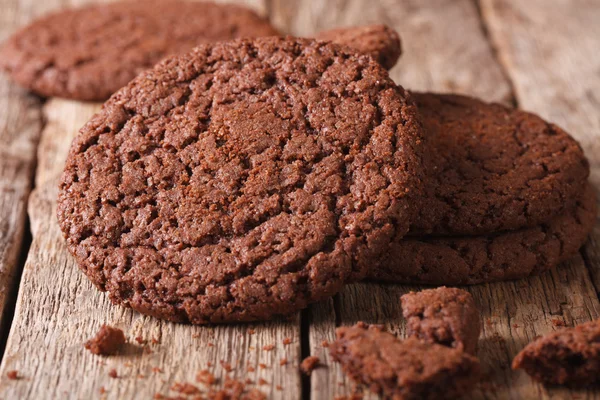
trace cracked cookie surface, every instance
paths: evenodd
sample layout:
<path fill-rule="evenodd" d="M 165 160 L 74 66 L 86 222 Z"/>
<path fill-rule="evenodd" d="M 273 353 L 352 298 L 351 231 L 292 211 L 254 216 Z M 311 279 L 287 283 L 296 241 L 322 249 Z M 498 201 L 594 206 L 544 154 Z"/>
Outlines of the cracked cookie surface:
<path fill-rule="evenodd" d="M 480 313 L 471 294 L 467 291 L 456 288 L 440 287 L 433 289 L 428 289 L 417 292 L 409 292 L 401 297 L 401 303 L 403 315 L 407 322 L 407 336 L 413 336 L 430 343 L 436 343 L 463 351 L 473 355 L 477 355 L 478 342 L 481 326 Z"/>
<path fill-rule="evenodd" d="M 413 93 L 425 126 L 425 138 L 427 146 L 424 162 L 428 177 L 420 214 L 411 230 L 413 235 L 475 235 L 535 226 L 545 222 L 571 207 L 582 191 L 589 173 L 589 165 L 578 143 L 559 127 L 529 113 L 495 104 L 489 104 L 466 96 Z"/>
<path fill-rule="evenodd" d="M 251 10 L 237 5 L 226 5 L 207 2 L 171 1 L 150 0 L 145 2 L 134 1 L 118 2 L 62 11 L 40 18 L 16 33 L 4 44 L 0 53 L 0 65 L 9 72 L 15 81 L 42 96 L 55 96 L 81 100 L 105 100 L 113 93 L 126 84 L 140 72 L 152 66 L 166 56 L 186 52 L 202 42 L 212 42 L 237 38 L 278 35 L 277 30 Z"/>
<path fill-rule="evenodd" d="M 344 372 L 357 382 L 365 385 L 372 391 L 382 395 L 387 399 L 455 399 L 472 390 L 480 375 L 480 365 L 478 360 L 470 354 L 434 343 L 429 343 L 413 337 L 402 341 L 378 326 L 360 322 L 353 326 L 336 328 L 336 341 L 329 344 L 330 353 L 333 359 L 340 363 Z"/>
<path fill-rule="evenodd" d="M 372 57 L 388 70 L 395 65 L 401 54 L 401 42 L 398 33 L 385 25 L 369 25 L 365 26 L 338 28 L 319 32 L 316 36 L 316 40 L 332 41 L 341 45 L 347 46 L 356 50 L 363 54 L 367 54 Z"/>
<path fill-rule="evenodd" d="M 378 281 L 421 284 L 450 285 L 473 284 L 518 279 L 537 274 L 552 268 L 574 256 L 585 243 L 595 224 L 597 212 L 595 191 L 591 186 L 587 185 L 583 194 L 573 208 L 536 227 L 480 236 L 450 237 L 410 237 L 392 244 L 390 253 L 383 253 L 380 257 L 382 261 L 369 270 L 368 278 Z"/>
<path fill-rule="evenodd" d="M 530 376 L 539 381 L 547 384 L 564 385 L 579 387 L 587 385 L 597 384 L 600 380 L 600 320 L 594 320 L 574 327 L 562 329 L 539 338 L 528 344 L 514 359 L 512 365 L 512 369 L 524 369 Z"/>
<path fill-rule="evenodd" d="M 339 46 L 307 39 L 264 38 L 202 45 L 187 54 L 169 58 L 119 90 L 81 130 L 70 149 L 59 192 L 58 219 L 69 248 L 88 277 L 114 301 L 141 312 L 170 320 L 197 323 L 261 320 L 292 313 L 339 291 L 351 274 L 362 278 L 372 259 L 406 234 L 416 212 L 414 198 L 422 184 L 420 125 L 415 106 L 407 92 L 395 85 L 382 67 L 369 57 L 348 52 Z"/>

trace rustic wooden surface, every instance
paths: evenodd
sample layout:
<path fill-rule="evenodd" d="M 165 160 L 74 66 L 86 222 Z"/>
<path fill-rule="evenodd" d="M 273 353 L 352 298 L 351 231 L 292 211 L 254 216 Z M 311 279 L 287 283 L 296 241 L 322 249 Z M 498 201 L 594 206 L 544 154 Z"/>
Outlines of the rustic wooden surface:
<path fill-rule="evenodd" d="M 398 298 L 407 291 L 420 288 L 397 285 L 359 284 L 349 286 L 336 297 L 316 305 L 289 321 L 212 327 L 195 327 L 166 323 L 112 305 L 82 275 L 67 252 L 54 216 L 57 184 L 70 140 L 100 105 L 52 99 L 44 103 L 11 84 L 4 76 L 0 77 L 0 250 L 0 311 L 17 295 L 13 277 L 19 275 L 18 254 L 30 245 L 18 290 L 14 317 L 0 368 L 0 398 L 152 398 L 155 394 L 176 395 L 170 388 L 174 382 L 195 382 L 196 372 L 206 368 L 222 379 L 226 376 L 267 382 L 256 387 L 273 399 L 328 399 L 351 393 L 352 385 L 329 358 L 322 342 L 333 340 L 335 327 L 361 320 L 386 324 L 394 333 L 404 334 Z M 405 54 L 390 74 L 408 89 L 466 93 L 492 101 L 515 104 L 561 124 L 580 140 L 592 162 L 594 184 L 600 185 L 600 59 L 592 57 L 600 47 L 600 3 L 581 0 L 576 9 L 565 0 L 482 0 L 480 4 L 471 0 L 249 0 L 245 2 L 266 15 L 284 32 L 305 36 L 333 26 L 382 22 L 400 31 Z M 481 309 L 484 323 L 479 355 L 486 371 L 486 382 L 470 397 L 483 399 L 600 398 L 598 392 L 547 389 L 534 383 L 523 373 L 509 370 L 511 358 L 533 337 L 555 330 L 558 322 L 571 326 L 600 316 L 600 224 L 582 253 L 558 269 L 528 280 L 469 287 Z M 0 40 L 35 16 L 67 4 L 82 4 L 86 0 L 0 0 Z M 82 344 L 105 322 L 124 329 L 131 344 L 118 356 L 103 359 L 83 350 Z M 325 365 L 304 379 L 297 369 L 301 357 L 311 354 L 319 356 Z M 32 242 L 20 244 L 26 224 L 25 206 L 33 181 L 36 146 L 38 154 L 34 188 L 27 207 L 33 238 Z M 5 374 L 15 369 L 23 379 L 9 381 Z M 0 323 L 10 319 L 13 309 L 0 313 Z M 233 370 L 227 375 L 220 361 L 231 364 Z M 115 368 L 120 378 L 110 378 L 108 372 Z M 147 341 L 143 346 L 134 341 L 137 336 Z M 286 366 L 279 366 L 281 357 L 289 360 Z M 271 352 L 262 348 L 273 343 Z"/>

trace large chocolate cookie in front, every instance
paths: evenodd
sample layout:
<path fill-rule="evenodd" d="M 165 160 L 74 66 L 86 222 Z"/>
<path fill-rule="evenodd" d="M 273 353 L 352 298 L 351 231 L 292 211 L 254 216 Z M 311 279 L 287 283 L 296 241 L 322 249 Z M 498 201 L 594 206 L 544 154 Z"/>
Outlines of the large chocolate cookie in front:
<path fill-rule="evenodd" d="M 62 11 L 37 20 L 14 34 L 4 45 L 0 53 L 0 66 L 7 70 L 18 83 L 43 96 L 55 96 L 81 100 L 104 100 L 135 77 L 139 72 L 151 67 L 167 55 L 187 52 L 200 43 L 226 40 L 242 37 L 270 36 L 279 34 L 267 21 L 248 9 L 235 5 L 221 5 L 207 2 L 171 1 L 151 0 L 118 2 Z"/>
<path fill-rule="evenodd" d="M 413 237 L 398 241 L 389 253 L 384 253 L 379 257 L 382 261 L 369 270 L 369 278 L 380 281 L 419 284 L 453 285 L 473 284 L 518 279 L 538 274 L 556 266 L 574 256 L 585 243 L 595 224 L 597 212 L 595 190 L 589 184 L 573 208 L 536 227 L 478 236 L 450 237 Z"/>
<path fill-rule="evenodd" d="M 424 122 L 427 151 L 425 160 L 428 177 L 420 215 L 411 232 L 420 236 L 425 234 L 450 235 L 471 235 L 536 226 L 571 208 L 583 189 L 590 168 L 578 143 L 560 128 L 532 114 L 494 104 L 488 104 L 472 98 L 452 95 L 418 94 L 414 95 Z"/>
<path fill-rule="evenodd" d="M 70 249 L 82 269 L 99 288 L 107 291 L 113 301 L 157 317 L 199 323 L 266 319 L 296 311 L 337 292 L 350 275 L 364 276 L 371 260 L 407 232 L 415 212 L 413 197 L 422 181 L 419 155 L 420 131 L 415 107 L 404 90 L 393 84 L 386 71 L 370 57 L 348 53 L 339 46 L 306 39 L 263 38 L 199 46 L 188 54 L 171 58 L 139 76 L 115 94 L 79 133 L 70 150 L 59 192 L 58 218 Z"/>

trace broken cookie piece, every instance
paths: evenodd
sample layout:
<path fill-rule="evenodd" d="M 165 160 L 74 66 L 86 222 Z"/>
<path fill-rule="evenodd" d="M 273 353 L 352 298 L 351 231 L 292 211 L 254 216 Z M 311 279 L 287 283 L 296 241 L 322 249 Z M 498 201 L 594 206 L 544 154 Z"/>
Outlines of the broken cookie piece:
<path fill-rule="evenodd" d="M 363 323 L 359 323 L 354 326 L 338 328 L 336 332 L 337 339 L 329 347 L 332 358 L 341 363 L 343 371 L 356 381 L 367 386 L 372 391 L 397 400 L 408 399 L 454 399 L 470 391 L 479 379 L 480 373 L 479 361 L 474 357 L 460 350 L 450 348 L 434 343 L 428 343 L 415 337 L 402 341 L 378 326 L 369 326 Z"/>
<path fill-rule="evenodd" d="M 477 351 L 477 345 L 481 327 L 480 315 L 471 294 L 463 290 L 455 288 L 440 287 L 406 294 L 401 297 L 401 302 L 403 314 L 407 321 L 407 335 L 419 338 L 431 343 L 436 343 L 461 350 L 474 355 Z"/>
<path fill-rule="evenodd" d="M 349 47 L 363 54 L 369 55 L 385 68 L 389 70 L 395 65 L 401 54 L 401 42 L 398 33 L 394 30 L 384 25 L 369 25 L 367 26 L 338 28 L 320 32 L 316 35 L 316 39 L 335 43 Z"/>
<path fill-rule="evenodd" d="M 122 330 L 106 325 L 102 325 L 102 326 L 94 338 L 87 341 L 84 345 L 91 353 L 98 355 L 110 355 L 115 354 L 126 341 L 125 336 Z"/>
<path fill-rule="evenodd" d="M 592 384 L 600 382 L 600 320 L 594 320 L 576 327 L 562 329 L 537 339 L 527 345 L 514 359 L 512 365 L 512 369 L 524 369 L 533 379 L 547 384 L 564 385 L 581 385 Z"/>

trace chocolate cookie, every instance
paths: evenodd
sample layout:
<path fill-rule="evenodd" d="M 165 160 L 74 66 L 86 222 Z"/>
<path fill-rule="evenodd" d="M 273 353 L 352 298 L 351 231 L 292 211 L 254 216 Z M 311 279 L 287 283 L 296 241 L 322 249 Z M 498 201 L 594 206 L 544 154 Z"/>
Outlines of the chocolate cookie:
<path fill-rule="evenodd" d="M 481 326 L 481 322 L 478 310 L 471 294 L 463 290 L 454 288 L 441 287 L 434 289 L 423 290 L 419 292 L 411 292 L 402 296 L 401 301 L 403 315 L 407 322 L 407 335 L 416 337 L 430 343 L 437 343 L 476 355 Z"/>
<path fill-rule="evenodd" d="M 236 38 L 278 35 L 277 30 L 252 11 L 240 6 L 200 2 L 151 0 L 145 2 L 133 1 L 109 3 L 62 11 L 37 20 L 13 35 L 0 50 L 0 66 L 7 70 L 18 83 L 42 96 L 55 96 L 81 100 L 104 100 L 135 77 L 140 72 L 151 67 L 167 55 L 186 52 L 202 42 L 212 42 Z"/>
<path fill-rule="evenodd" d="M 396 31 L 384 25 L 367 25 L 369 26 L 338 28 L 320 32 L 315 36 L 319 40 L 330 41 L 353 48 L 363 54 L 367 54 L 371 56 L 387 69 L 391 69 L 396 63 L 401 54 L 401 44 L 399 35 Z"/>
<path fill-rule="evenodd" d="M 522 278 L 543 272 L 574 256 L 585 242 L 596 221 L 596 197 L 592 186 L 587 186 L 584 194 L 574 208 L 537 227 L 481 236 L 465 237 L 438 237 L 408 238 L 392 245 L 390 252 L 381 254 L 382 261 L 369 270 L 369 278 L 389 282 L 451 285 L 472 284 Z"/>
<path fill-rule="evenodd" d="M 495 104 L 488 104 L 469 97 L 453 95 L 419 94 L 414 95 L 424 122 L 428 152 L 425 160 L 428 177 L 420 215 L 411 230 L 413 234 L 471 235 L 536 226 L 572 207 L 583 187 L 589 174 L 589 165 L 578 143 L 559 127 L 546 122 L 533 114 Z"/>
<path fill-rule="evenodd" d="M 369 387 L 370 390 L 391 399 L 454 399 L 472 390 L 479 379 L 480 373 L 479 361 L 474 357 L 462 351 L 435 344 L 427 343 L 414 337 L 401 341 L 391 334 L 383 331 L 380 327 L 359 323 L 355 326 L 336 329 L 336 340 L 329 345 L 331 355 L 334 360 L 341 363 L 343 371 L 354 380 Z"/>
<path fill-rule="evenodd" d="M 562 329 L 537 339 L 526 346 L 515 358 L 512 365 L 512 369 L 524 369 L 530 376 L 539 381 L 548 384 L 585 386 L 600 382 L 600 321 L 596 320 L 571 328 Z"/>
<path fill-rule="evenodd" d="M 336 45 L 307 39 L 273 37 L 202 45 L 187 54 L 170 58 L 140 75 L 109 99 L 101 111 L 85 125 L 71 146 L 59 191 L 58 220 L 74 256 L 85 273 L 102 290 L 108 290 L 111 300 L 147 314 L 171 320 L 197 323 L 260 320 L 292 313 L 337 292 L 352 273 L 363 277 L 371 259 L 406 233 L 415 214 L 414 198 L 422 182 L 420 151 L 420 127 L 415 106 L 405 91 L 394 84 L 384 69 L 369 56 L 353 54 Z"/>

